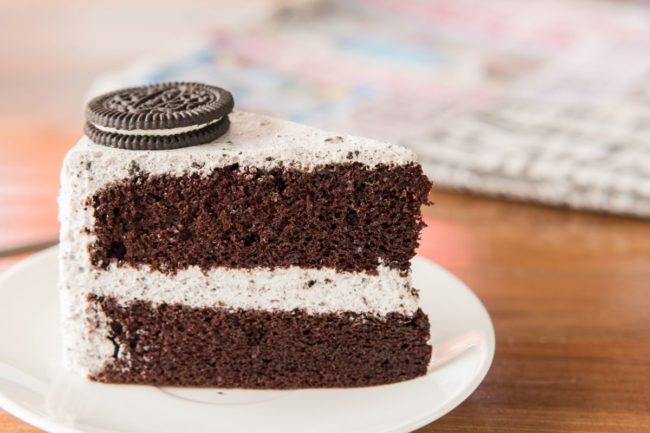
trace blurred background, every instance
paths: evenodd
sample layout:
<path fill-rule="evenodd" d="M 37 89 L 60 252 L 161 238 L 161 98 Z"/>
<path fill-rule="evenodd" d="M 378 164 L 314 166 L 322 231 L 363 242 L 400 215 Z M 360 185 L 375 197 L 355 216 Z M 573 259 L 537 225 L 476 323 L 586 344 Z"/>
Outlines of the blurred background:
<path fill-rule="evenodd" d="M 306 0 L 186 1 L 69 1 L 1 2 L 0 17 L 2 32 L 0 79 L 0 200 L 0 248 L 53 237 L 56 233 L 54 198 L 61 157 L 81 133 L 84 101 L 92 95 L 118 87 L 167 80 L 196 80 L 214 83 L 233 91 L 238 109 L 259 111 L 344 133 L 364 135 L 412 147 L 439 188 L 647 218 L 650 214 L 650 12 L 646 5 L 630 2 L 539 0 L 457 0 L 364 0 L 355 2 Z M 29 234 L 17 229 L 29 222 Z"/>
<path fill-rule="evenodd" d="M 429 174 L 439 187 L 585 209 L 648 217 L 650 211 L 650 11 L 644 5 L 617 2 L 542 0 L 454 1 L 432 0 L 290 1 L 190 1 L 122 2 L 79 1 L 3 2 L 0 20 L 4 41 L 0 47 L 0 112 L 2 199 L 0 226 L 11 234 L 16 214 L 34 221 L 30 235 L 2 236 L 0 247 L 54 236 L 56 229 L 52 200 L 57 188 L 56 177 L 62 155 L 81 133 L 83 101 L 91 95 L 121 86 L 168 80 L 195 80 L 215 83 L 233 91 L 238 109 L 255 110 L 338 131 L 396 142 L 415 149 Z M 48 145 L 38 149 L 32 144 L 46 137 Z"/>
<path fill-rule="evenodd" d="M 27 244 L 55 242 L 58 230 L 56 198 L 61 160 L 82 134 L 84 100 L 116 87 L 168 80 L 196 80 L 214 83 L 232 91 L 237 109 L 263 112 L 323 128 L 395 142 L 413 148 L 436 186 L 431 196 L 436 205 L 424 211 L 427 224 L 419 252 L 463 277 L 483 300 L 494 318 L 497 335 L 497 358 L 486 383 L 461 408 L 443 419 L 440 431 L 467 431 L 467 418 L 479 431 L 502 431 L 516 419 L 522 432 L 546 422 L 550 431 L 593 431 L 576 429 L 575 413 L 591 426 L 645 426 L 650 422 L 650 406 L 641 389 L 650 387 L 650 285 L 650 4 L 640 1 L 571 0 L 276 0 L 36 1 L 0 0 L 0 252 Z M 0 273 L 17 259 L 0 257 Z M 537 419 L 525 411 L 539 403 Z M 570 410 L 557 412 L 562 400 L 568 402 Z M 611 390 L 628 389 L 624 395 Z"/>

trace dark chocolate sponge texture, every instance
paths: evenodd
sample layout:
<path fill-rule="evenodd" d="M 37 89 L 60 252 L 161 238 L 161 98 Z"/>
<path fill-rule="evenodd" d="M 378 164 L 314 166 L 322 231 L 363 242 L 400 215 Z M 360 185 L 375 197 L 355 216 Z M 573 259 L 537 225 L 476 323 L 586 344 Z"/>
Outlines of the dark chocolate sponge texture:
<path fill-rule="evenodd" d="M 378 259 L 391 268 L 407 272 L 417 246 L 420 229 L 424 226 L 420 211 L 421 204 L 426 204 L 431 184 L 418 164 L 398 166 L 378 165 L 372 168 L 359 163 L 322 165 L 309 172 L 278 168 L 267 170 L 234 166 L 218 168 L 203 176 L 196 173 L 186 176 L 136 174 L 131 178 L 111 184 L 88 197 L 86 205 L 93 209 L 95 224 L 87 229 L 97 237 L 89 247 L 92 265 L 106 269 L 112 263 L 122 266 L 148 265 L 159 271 L 171 273 L 196 265 L 205 270 L 215 267 L 243 268 L 296 266 L 312 268 L 330 267 L 342 271 L 364 271 L 376 274 Z"/>
<path fill-rule="evenodd" d="M 155 306 L 145 301 L 133 301 L 125 305 L 113 298 L 89 295 L 89 308 L 102 312 L 111 324 L 107 337 L 115 346 L 114 360 L 107 362 L 102 369 L 90 375 L 91 380 L 111 383 L 287 389 L 291 388 L 365 386 L 391 383 L 424 375 L 431 356 L 428 319 L 420 309 L 411 318 L 395 313 L 381 317 L 349 312 L 321 314 L 308 314 L 302 310 L 284 311 L 229 310 L 217 308 L 194 308 L 177 304 Z"/>
<path fill-rule="evenodd" d="M 172 82 L 122 89 L 99 96 L 91 100 L 86 107 L 86 123 L 84 129 L 87 136 L 97 144 L 133 150 L 163 150 L 202 144 L 214 140 L 227 131 L 229 124 L 227 115 L 232 111 L 234 104 L 232 96 L 229 92 L 221 88 L 200 83 Z M 188 128 L 193 129 L 176 133 L 173 129 Z M 156 131 L 156 134 L 147 134 L 147 131 Z M 137 130 L 137 135 L 130 132 Z"/>

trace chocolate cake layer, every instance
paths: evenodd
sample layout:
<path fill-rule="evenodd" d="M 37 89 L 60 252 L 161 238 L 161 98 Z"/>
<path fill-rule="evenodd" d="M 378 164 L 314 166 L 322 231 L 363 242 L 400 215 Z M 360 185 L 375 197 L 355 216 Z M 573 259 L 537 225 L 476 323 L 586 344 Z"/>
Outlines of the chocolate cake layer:
<path fill-rule="evenodd" d="M 366 271 L 374 274 L 380 259 L 386 266 L 406 272 L 418 242 L 419 232 L 424 225 L 419 208 L 426 203 L 431 184 L 418 164 L 396 166 L 380 165 L 369 167 L 357 162 L 320 166 L 310 172 L 283 167 L 265 170 L 235 165 L 216 169 L 205 177 L 196 173 L 183 177 L 142 173 L 136 165 L 131 178 L 108 185 L 87 199 L 86 205 L 93 208 L 95 223 L 90 230 L 97 238 L 89 247 L 92 265 L 106 269 L 112 262 L 122 266 L 150 265 L 153 269 L 170 273 L 195 265 L 205 269 L 219 266 L 238 268 L 296 266 L 313 268 L 330 267 L 342 271 Z"/>
<path fill-rule="evenodd" d="M 409 379 L 425 374 L 431 355 L 428 319 L 420 309 L 411 317 L 393 313 L 379 317 L 349 312 L 310 315 L 298 309 L 290 312 L 245 310 L 233 311 L 216 308 L 192 308 L 178 304 L 155 306 L 145 301 L 132 301 L 125 305 L 110 297 L 88 295 L 89 309 L 96 309 L 107 317 L 110 330 L 106 336 L 115 346 L 114 359 L 106 363 L 102 370 L 90 374 L 92 380 L 110 383 L 285 389 L 289 388 L 366 386 L 390 383 Z"/>

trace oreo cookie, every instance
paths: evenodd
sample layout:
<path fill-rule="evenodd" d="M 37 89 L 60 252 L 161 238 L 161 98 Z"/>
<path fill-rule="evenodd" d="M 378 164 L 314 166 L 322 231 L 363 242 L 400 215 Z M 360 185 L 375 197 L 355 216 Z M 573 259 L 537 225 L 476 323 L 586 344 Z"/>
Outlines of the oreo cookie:
<path fill-rule="evenodd" d="M 84 127 L 85 134 L 94 142 L 101 145 L 132 150 L 166 150 L 204 144 L 212 141 L 225 133 L 230 126 L 228 115 L 235 105 L 232 96 L 229 92 L 221 88 L 200 83 L 182 82 L 171 82 L 121 89 L 94 98 L 86 105 L 86 123 Z"/>

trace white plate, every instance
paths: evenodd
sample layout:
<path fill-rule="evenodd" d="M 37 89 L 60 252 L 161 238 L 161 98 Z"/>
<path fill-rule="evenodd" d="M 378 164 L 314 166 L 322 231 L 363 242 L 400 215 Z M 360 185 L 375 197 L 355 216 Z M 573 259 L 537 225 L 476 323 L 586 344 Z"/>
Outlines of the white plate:
<path fill-rule="evenodd" d="M 56 246 L 20 262 L 0 277 L 0 406 L 25 421 L 53 433 L 91 432 L 100 433 L 257 432 L 404 432 L 418 428 L 444 415 L 465 400 L 483 379 L 491 364 L 494 352 L 494 332 L 488 313 L 468 287 L 436 264 L 417 256 L 413 261 L 414 286 L 420 289 L 422 308 L 431 321 L 434 356 L 429 373 L 424 377 L 397 384 L 363 388 L 266 391 L 168 388 L 122 385 L 105 385 L 90 382 L 61 368 L 59 347 Z"/>

